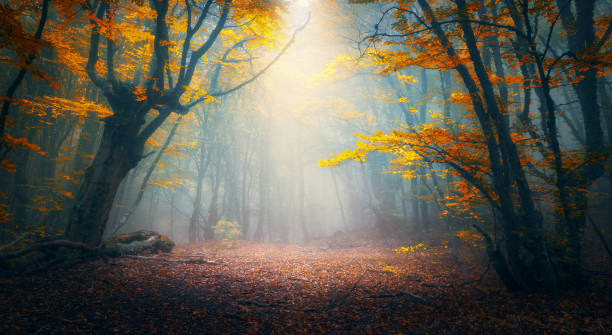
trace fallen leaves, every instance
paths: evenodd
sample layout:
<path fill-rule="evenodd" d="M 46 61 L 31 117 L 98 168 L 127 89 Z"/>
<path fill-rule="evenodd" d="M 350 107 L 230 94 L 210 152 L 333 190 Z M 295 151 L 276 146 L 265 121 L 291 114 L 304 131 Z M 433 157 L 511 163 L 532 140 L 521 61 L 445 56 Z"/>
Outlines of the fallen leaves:
<path fill-rule="evenodd" d="M 115 333 L 119 334 L 190 333 L 291 334 L 304 333 L 385 334 L 414 333 L 483 333 L 492 334 L 525 333 L 604 332 L 612 326 L 612 319 L 608 312 L 610 282 L 604 281 L 593 284 L 588 292 L 570 292 L 560 297 L 557 311 L 544 295 L 520 296 L 504 291 L 491 270 L 485 277 L 482 266 L 473 266 L 471 275 L 464 277 L 456 267 L 448 249 L 402 254 L 392 251 L 404 244 L 352 239 L 350 248 L 330 248 L 327 239 L 303 245 L 240 241 L 231 249 L 225 248 L 220 240 L 177 246 L 173 253 L 139 259 L 134 258 L 86 263 L 70 269 L 61 269 L 31 277 L 19 277 L 0 280 L 0 333 Z M 468 285 L 461 284 L 476 278 L 480 279 Z M 192 259 L 206 262 L 182 262 Z M 386 266 L 398 272 L 387 272 Z"/>

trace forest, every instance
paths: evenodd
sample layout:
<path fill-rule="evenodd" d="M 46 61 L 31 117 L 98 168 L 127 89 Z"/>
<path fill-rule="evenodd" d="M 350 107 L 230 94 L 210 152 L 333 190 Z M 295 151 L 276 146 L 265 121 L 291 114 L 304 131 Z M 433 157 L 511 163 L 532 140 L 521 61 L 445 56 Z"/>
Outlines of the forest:
<path fill-rule="evenodd" d="M 612 4 L 606 0 L 0 0 L 0 332 L 7 334 L 612 334 L 612 117 L 610 72 L 612 63 Z"/>

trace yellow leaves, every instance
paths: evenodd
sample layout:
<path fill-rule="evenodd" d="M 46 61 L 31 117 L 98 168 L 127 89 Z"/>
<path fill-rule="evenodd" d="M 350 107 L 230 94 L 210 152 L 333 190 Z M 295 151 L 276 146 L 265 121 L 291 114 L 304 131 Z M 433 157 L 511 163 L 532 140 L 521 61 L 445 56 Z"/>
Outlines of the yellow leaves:
<path fill-rule="evenodd" d="M 464 105 L 471 105 L 472 103 L 471 95 L 463 93 L 455 92 L 451 94 L 450 101 L 457 104 Z"/>
<path fill-rule="evenodd" d="M 398 99 L 397 98 L 397 102 L 402 103 L 408 103 L 409 101 L 410 100 L 406 97 L 402 97 Z"/>
<path fill-rule="evenodd" d="M 360 161 L 364 161 L 368 153 L 356 150 L 346 150 L 338 154 L 330 154 L 331 158 L 327 159 L 319 160 L 317 165 L 322 168 L 325 167 L 338 167 L 342 163 L 349 160 Z"/>
<path fill-rule="evenodd" d="M 237 34 L 236 33 L 233 29 L 222 29 L 219 35 L 225 43 L 223 44 L 227 47 L 228 47 L 240 41 L 240 40 L 244 37 Z"/>
<path fill-rule="evenodd" d="M 241 225 L 236 222 L 221 220 L 219 220 L 216 225 L 215 224 L 212 228 L 216 235 L 224 240 L 236 239 L 242 236 Z"/>
<path fill-rule="evenodd" d="M 395 268 L 395 267 L 389 265 L 384 262 L 380 262 L 378 263 L 381 267 L 382 265 L 382 271 L 391 273 L 396 274 L 400 274 L 401 272 L 400 270 Z"/>
<path fill-rule="evenodd" d="M 212 96 L 208 94 L 207 90 L 200 85 L 197 85 L 192 87 L 184 87 L 185 93 L 182 98 L 182 103 L 186 103 L 194 101 L 201 99 L 206 103 L 215 103 L 220 101 Z"/>
<path fill-rule="evenodd" d="M 417 82 L 417 80 L 414 76 L 410 75 L 406 75 L 398 73 L 396 74 L 396 78 L 400 81 L 410 84 L 413 84 Z"/>
<path fill-rule="evenodd" d="M 55 118 L 64 117 L 68 115 L 75 115 L 81 117 L 88 117 L 92 114 L 99 118 L 104 118 L 113 114 L 111 110 L 105 106 L 88 100 L 84 97 L 80 97 L 76 99 L 70 99 L 54 96 L 44 96 L 32 102 L 32 112 L 36 113 L 41 117 L 45 115 L 43 113 L 51 112 Z"/>
<path fill-rule="evenodd" d="M 417 164 L 417 163 L 424 158 L 415 150 L 407 149 L 409 150 L 402 150 L 396 155 L 397 157 L 390 162 L 405 167 Z M 412 172 L 407 174 L 402 174 L 405 179 L 410 179 L 415 176 Z M 408 170 L 411 171 L 413 170 Z"/>
<path fill-rule="evenodd" d="M 452 120 L 446 120 L 444 116 L 439 112 L 435 112 L 430 110 L 431 111 L 428 111 L 429 114 L 432 119 L 438 121 L 450 122 Z"/>
<path fill-rule="evenodd" d="M 345 78 L 355 73 L 368 69 L 373 69 L 377 72 L 378 67 L 374 60 L 369 58 L 361 58 L 344 54 L 340 54 L 331 62 L 329 64 L 326 69 L 317 75 L 315 79 L 325 81 L 331 81 Z"/>
<path fill-rule="evenodd" d="M 136 97 L 135 101 L 143 101 L 147 99 L 146 93 L 147 95 L 146 89 L 145 89 L 140 86 L 136 86 L 135 90 L 132 92 Z"/>
<path fill-rule="evenodd" d="M 417 252 L 418 251 L 424 251 L 425 247 L 423 242 L 420 243 L 412 246 L 403 246 L 399 248 L 395 249 L 392 250 L 395 252 L 401 254 L 407 254 L 405 253 L 413 254 Z"/>
<path fill-rule="evenodd" d="M 406 169 L 402 171 L 401 175 L 403 179 L 409 180 L 414 178 L 418 175 L 416 175 L 416 170 Z"/>
<path fill-rule="evenodd" d="M 141 25 L 136 24 L 137 21 L 131 20 L 125 20 L 118 23 L 114 24 L 115 29 L 120 37 L 120 40 L 124 43 L 128 43 L 129 46 L 134 46 L 138 44 L 148 44 L 154 42 L 154 35 L 150 33 L 147 29 L 143 29 Z M 170 43 L 166 41 L 162 41 L 162 46 L 164 42 Z"/>
<path fill-rule="evenodd" d="M 450 135 L 448 131 L 440 128 L 437 128 L 435 124 L 423 124 L 416 127 L 409 127 L 393 130 L 388 134 L 378 131 L 373 135 L 358 135 L 360 141 L 356 142 L 353 150 L 346 150 L 338 154 L 330 154 L 331 158 L 319 161 L 318 166 L 323 167 L 331 166 L 336 167 L 347 160 L 364 161 L 369 152 L 374 151 L 393 154 L 393 158 L 390 163 L 400 166 L 391 172 L 402 174 L 405 178 L 411 178 L 414 174 L 401 167 L 405 167 L 417 164 L 422 164 L 423 158 L 429 154 L 428 145 L 443 146 L 450 141 Z"/>
<path fill-rule="evenodd" d="M 217 103 L 220 101 L 213 96 L 211 95 L 206 95 L 204 98 L 204 102 L 206 103 L 210 103 L 214 102 Z"/>

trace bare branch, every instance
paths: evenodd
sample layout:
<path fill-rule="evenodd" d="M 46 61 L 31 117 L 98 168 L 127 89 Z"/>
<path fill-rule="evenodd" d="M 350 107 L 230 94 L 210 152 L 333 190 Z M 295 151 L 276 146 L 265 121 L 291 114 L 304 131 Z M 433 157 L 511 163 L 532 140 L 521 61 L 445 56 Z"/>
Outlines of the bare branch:
<path fill-rule="evenodd" d="M 179 78 L 177 81 L 177 85 L 175 89 L 175 95 L 180 95 L 179 93 L 184 92 L 184 86 L 189 85 L 195 72 L 198 63 L 201 58 L 212 46 L 216 40 L 219 34 L 223 28 L 227 19 L 229 11 L 231 4 L 231 0 L 225 2 L 222 13 L 218 21 L 216 26 L 209 36 L 205 43 L 199 48 L 191 54 L 188 66 L 184 76 Z"/>
<path fill-rule="evenodd" d="M 187 57 L 190 51 L 191 40 L 196 32 L 198 31 L 206 16 L 212 4 L 213 0 L 208 0 L 200 15 L 196 24 L 194 28 L 191 28 L 192 14 L 192 10 L 190 0 L 185 0 L 185 3 L 187 11 L 187 26 L 183 43 L 179 74 L 177 78 L 177 87 L 174 88 L 175 92 L 179 83 L 183 82 L 186 67 Z"/>
<path fill-rule="evenodd" d="M 302 31 L 305 28 L 309 21 L 311 16 L 309 12 L 306 22 L 302 26 L 295 30 L 290 40 L 272 60 L 271 62 L 249 79 L 234 87 L 230 89 L 224 91 L 211 93 L 210 96 L 217 97 L 223 96 L 238 90 L 254 81 L 270 68 L 286 51 L 294 42 L 298 32 Z M 201 98 L 187 105 L 188 108 L 192 107 L 201 102 L 205 100 L 205 98 Z"/>

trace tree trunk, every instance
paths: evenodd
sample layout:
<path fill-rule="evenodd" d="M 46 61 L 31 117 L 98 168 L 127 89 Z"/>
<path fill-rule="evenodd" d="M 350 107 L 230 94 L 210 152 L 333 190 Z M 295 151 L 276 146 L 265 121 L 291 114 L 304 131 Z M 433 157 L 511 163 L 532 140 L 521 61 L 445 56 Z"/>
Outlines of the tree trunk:
<path fill-rule="evenodd" d="M 337 199 L 340 212 L 343 225 L 344 229 L 348 229 L 348 224 L 345 217 L 344 209 L 343 205 L 339 191 L 335 173 L 334 172 L 333 170 L 330 170 L 334 187 L 335 193 Z"/>
<path fill-rule="evenodd" d="M 480 85 L 478 86 L 465 65 L 459 64 L 455 67 L 471 96 L 475 112 L 486 140 L 494 188 L 499 200 L 493 203 L 501 212 L 504 224 L 506 250 L 508 254 L 508 265 L 514 280 L 521 289 L 530 289 L 534 283 L 533 276 L 545 278 L 545 285 L 556 291 L 556 281 L 552 267 L 545 254 L 541 233 L 542 216 L 536 208 L 515 145 L 512 141 L 498 104 L 493 88 L 483 63 L 471 25 L 466 19 L 465 0 L 457 0 L 459 18 L 461 19 L 460 26 L 464 34 L 465 42 Z M 453 58 L 458 55 L 438 22 L 434 19 L 432 23 L 434 32 L 439 37 L 449 56 Z M 512 185 L 516 184 L 520 202 L 520 216 L 515 212 Z M 536 261 L 532 264 L 518 253 L 522 244 Z M 433 11 L 425 0 L 417 0 L 427 15 L 434 18 Z M 500 277 L 506 273 L 506 269 L 496 268 Z M 529 235 L 523 239 L 519 233 L 524 229 Z M 505 267 L 505 262 L 497 262 L 498 265 Z M 494 256 L 492 246 L 490 256 Z"/>
<path fill-rule="evenodd" d="M 219 191 L 222 178 L 221 174 L 222 162 L 219 156 L 215 161 L 215 169 L 214 173 L 211 177 L 213 185 L 212 186 L 212 194 L 209 208 L 208 212 L 208 216 L 204 228 L 204 236 L 203 236 L 205 240 L 213 240 L 215 236 L 214 233 L 213 227 L 217 222 L 220 218 L 218 206 Z"/>
<path fill-rule="evenodd" d="M 124 92 L 126 96 L 117 95 L 108 98 L 110 104 L 114 114 L 106 120 L 99 149 L 91 166 L 87 169 L 84 180 L 76 198 L 76 202 L 71 213 L 65 235 L 67 239 L 93 246 L 99 245 L 102 239 L 109 213 L 117 190 L 121 182 L 130 170 L 136 166 L 142 156 L 144 147 L 144 141 L 139 135 L 139 131 L 144 122 L 144 115 L 141 111 L 148 108 L 134 101 L 130 91 Z"/>
<path fill-rule="evenodd" d="M 258 185 L 259 189 L 258 218 L 257 227 L 254 234 L 254 239 L 257 240 L 262 241 L 264 237 L 264 230 L 265 222 L 268 217 L 266 211 L 269 202 L 268 177 L 269 173 L 267 164 L 268 154 L 267 140 L 261 138 L 260 156 L 259 181 Z M 267 136 L 265 133 L 263 137 Z"/>
<path fill-rule="evenodd" d="M 309 242 L 310 238 L 306 221 L 305 212 L 305 186 L 304 169 L 304 165 L 300 155 L 296 163 L 298 172 L 297 180 L 298 186 L 298 196 L 297 200 L 298 204 L 298 219 L 300 227 L 302 231 L 304 241 Z M 298 152 L 302 152 L 299 149 Z"/>
<path fill-rule="evenodd" d="M 194 242 L 200 240 L 200 226 L 202 194 L 202 190 L 204 179 L 211 159 L 206 159 L 205 148 L 204 140 L 200 145 L 200 159 L 198 167 L 198 175 L 196 185 L 196 194 L 193 205 L 193 209 L 189 224 L 188 233 L 189 231 L 189 242 Z"/>
<path fill-rule="evenodd" d="M 243 236 L 246 237 L 250 229 L 250 193 L 252 177 L 252 173 L 249 173 L 250 169 L 250 162 L 251 162 L 254 150 L 251 150 L 250 142 L 250 136 L 246 142 L 246 146 L 243 159 L 242 171 L 241 190 L 240 194 L 241 198 L 241 218 L 240 222 Z"/>
<path fill-rule="evenodd" d="M 150 179 L 154 172 L 165 151 L 168 147 L 171 142 L 182 119 L 182 117 L 178 117 L 180 118 L 175 122 L 162 146 L 156 154 L 154 159 L 149 166 L 145 175 L 142 181 L 135 200 L 132 204 L 128 209 L 127 213 L 121 218 L 121 221 L 117 227 L 117 229 L 129 223 L 131 216 L 138 207 L 143 198 L 144 193 L 146 189 Z"/>

